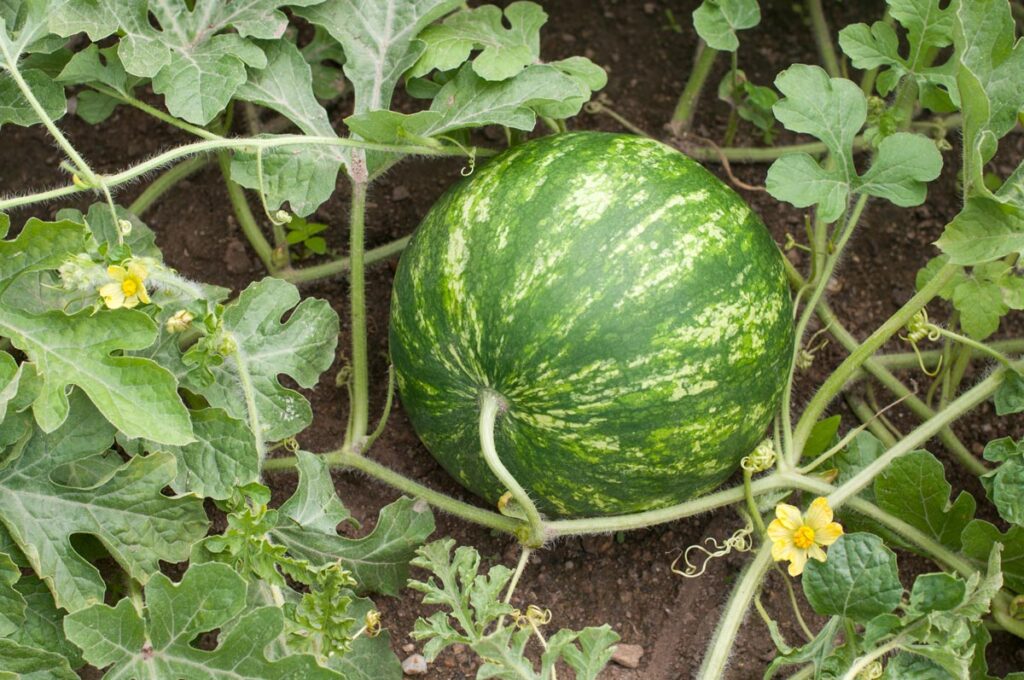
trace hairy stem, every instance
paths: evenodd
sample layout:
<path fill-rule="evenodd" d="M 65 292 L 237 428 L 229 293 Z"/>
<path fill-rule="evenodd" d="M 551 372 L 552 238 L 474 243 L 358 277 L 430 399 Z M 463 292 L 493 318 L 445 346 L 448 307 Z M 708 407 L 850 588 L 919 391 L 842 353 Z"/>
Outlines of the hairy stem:
<path fill-rule="evenodd" d="M 364 258 L 365 242 L 365 214 L 367 185 L 364 179 L 353 177 L 351 196 L 350 215 L 349 290 L 351 330 L 351 350 L 353 398 L 351 404 L 352 439 L 349 443 L 357 453 L 364 448 L 369 419 L 369 388 L 365 288 L 365 262 Z"/>
<path fill-rule="evenodd" d="M 836 369 L 814 395 L 801 417 L 794 431 L 792 449 L 801 452 L 813 427 L 827 406 L 843 387 L 852 375 L 891 337 L 904 327 L 913 315 L 933 298 L 957 271 L 956 265 L 946 265 L 916 294 L 851 353 Z"/>
<path fill-rule="evenodd" d="M 744 568 L 736 585 L 732 591 L 696 677 L 700 680 L 718 680 L 725 676 L 725 669 L 732 650 L 732 645 L 738 633 L 751 601 L 765 575 L 772 564 L 771 543 L 764 543 L 757 552 L 754 559 Z"/>
<path fill-rule="evenodd" d="M 137 216 L 141 216 L 158 200 L 178 183 L 206 167 L 210 161 L 210 157 L 204 155 L 188 159 L 173 166 L 163 173 L 147 186 L 145 190 L 129 205 L 128 210 Z"/>
<path fill-rule="evenodd" d="M 700 40 L 696 51 L 695 60 L 688 80 L 674 110 L 670 124 L 676 134 L 688 131 L 691 127 L 700 97 L 717 55 L 719 51 L 708 46 L 704 41 Z"/>
<path fill-rule="evenodd" d="M 276 276 L 296 284 L 306 283 L 347 273 L 350 271 L 350 257 L 343 257 L 325 263 L 306 267 L 281 270 Z M 367 265 L 387 259 L 401 252 L 406 246 L 412 236 L 406 236 L 365 252 L 363 262 Z"/>
<path fill-rule="evenodd" d="M 230 178 L 230 155 L 222 151 L 218 156 L 218 161 L 232 207 L 237 220 L 244 234 L 268 272 L 274 273 L 273 248 L 267 240 L 249 207 L 245 194 L 244 189 Z"/>
<path fill-rule="evenodd" d="M 840 77 L 842 74 L 837 54 L 830 30 L 822 8 L 821 0 L 807 0 L 806 4 L 810 15 L 813 36 L 825 69 L 831 77 Z"/>
<path fill-rule="evenodd" d="M 483 390 L 480 396 L 480 408 L 479 431 L 482 455 L 490 470 L 506 489 L 511 492 L 514 498 L 526 515 L 530 530 L 529 534 L 521 542 L 528 547 L 539 547 L 544 544 L 545 536 L 544 523 L 535 505 L 525 490 L 503 464 L 496 450 L 494 432 L 497 418 L 504 405 L 502 398 L 491 390 Z"/>

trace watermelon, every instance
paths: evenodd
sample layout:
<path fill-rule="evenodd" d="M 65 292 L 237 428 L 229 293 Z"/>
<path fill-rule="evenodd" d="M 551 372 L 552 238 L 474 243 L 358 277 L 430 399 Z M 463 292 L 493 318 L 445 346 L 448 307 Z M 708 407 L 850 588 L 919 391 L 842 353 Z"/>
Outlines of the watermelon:
<path fill-rule="evenodd" d="M 618 134 L 579 132 L 545 137 L 510 148 L 449 190 L 429 211 L 403 254 L 396 273 L 390 319 L 390 351 L 403 404 L 420 439 L 444 468 L 467 488 L 494 503 L 505 491 L 482 459 L 479 441 L 479 401 L 482 390 L 494 390 L 504 402 L 494 433 L 500 458 L 545 515 L 561 517 L 599 516 L 655 509 L 692 498 L 721 484 L 761 440 L 779 404 L 793 352 L 792 304 L 780 254 L 764 225 L 739 196 L 699 164 L 657 141 Z"/>

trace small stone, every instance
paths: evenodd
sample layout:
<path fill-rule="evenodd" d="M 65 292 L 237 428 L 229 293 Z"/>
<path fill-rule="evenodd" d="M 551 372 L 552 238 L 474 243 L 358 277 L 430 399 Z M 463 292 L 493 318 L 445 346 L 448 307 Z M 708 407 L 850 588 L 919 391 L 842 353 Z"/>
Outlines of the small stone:
<path fill-rule="evenodd" d="M 613 540 L 611 536 L 603 535 L 588 535 L 581 539 L 583 550 L 590 554 L 601 554 L 609 551 L 613 544 Z"/>
<path fill-rule="evenodd" d="M 402 648 L 403 652 L 409 654 L 415 651 L 415 645 L 412 643 L 406 643 Z"/>
<path fill-rule="evenodd" d="M 560 36 L 562 41 L 568 44 L 572 44 L 576 41 L 576 37 L 570 33 L 564 33 Z"/>
<path fill-rule="evenodd" d="M 655 14 L 656 10 L 656 3 L 652 2 L 646 2 L 643 6 L 643 10 L 645 14 L 651 15 Z"/>
<path fill-rule="evenodd" d="M 413 654 L 405 659 L 401 665 L 403 673 L 408 676 L 425 675 L 428 669 L 425 657 L 420 654 Z"/>
<path fill-rule="evenodd" d="M 391 197 L 393 201 L 401 201 L 409 199 L 411 195 L 409 190 L 405 185 L 399 185 L 393 188 L 392 197 Z"/>
<path fill-rule="evenodd" d="M 466 645 L 460 643 L 456 643 L 451 648 L 452 652 L 456 655 L 462 655 L 466 650 Z"/>
<path fill-rule="evenodd" d="M 832 294 L 835 294 L 839 292 L 843 289 L 843 283 L 839 279 L 835 278 L 831 278 L 828 282 L 826 286 L 827 291 Z"/>
<path fill-rule="evenodd" d="M 611 658 L 611 661 L 621 666 L 628 668 L 635 669 L 639 667 L 640 660 L 644 653 L 644 649 L 640 645 L 626 644 L 617 644 L 615 650 Z"/>
<path fill-rule="evenodd" d="M 223 258 L 225 266 L 230 273 L 235 274 L 240 274 L 250 272 L 252 265 L 245 244 L 241 241 L 237 239 L 232 239 L 228 243 L 225 249 Z"/>

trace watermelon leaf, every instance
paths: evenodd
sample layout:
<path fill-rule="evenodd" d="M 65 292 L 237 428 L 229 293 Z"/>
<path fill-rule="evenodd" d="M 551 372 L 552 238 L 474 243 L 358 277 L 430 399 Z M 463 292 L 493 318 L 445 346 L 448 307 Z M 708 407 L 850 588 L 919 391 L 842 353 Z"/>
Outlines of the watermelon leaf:
<path fill-rule="evenodd" d="M 540 57 L 540 30 L 549 17 L 540 6 L 533 2 L 517 1 L 504 8 L 504 19 L 508 26 L 503 25 L 503 10 L 493 5 L 486 5 L 472 9 L 464 9 L 449 16 L 441 23 L 429 26 L 419 34 L 418 39 L 426 44 L 425 50 L 406 75 L 407 79 L 421 77 L 434 70 L 445 71 L 454 70 L 470 59 L 472 50 L 481 50 L 472 60 L 472 69 L 479 77 L 489 81 L 499 81 L 513 77 L 526 67 L 537 62 Z"/>
<path fill-rule="evenodd" d="M 903 590 L 898 573 L 895 554 L 885 546 L 879 537 L 867 533 L 854 533 L 841 536 L 829 547 L 826 561 L 808 560 L 802 579 L 805 596 L 816 612 L 826 616 L 840 616 L 864 623 L 877 616 L 891 612 L 899 605 Z"/>
<path fill-rule="evenodd" d="M 933 142 L 921 135 L 900 132 L 884 138 L 879 145 L 874 162 L 863 176 L 857 174 L 853 157 L 853 140 L 868 119 L 866 98 L 857 85 L 846 79 L 830 78 L 821 67 L 797 64 L 783 71 L 774 82 L 784 97 L 772 107 L 776 117 L 788 130 L 813 135 L 825 143 L 833 160 L 832 166 L 826 167 L 806 153 L 789 153 L 776 160 L 769 170 L 766 182 L 770 195 L 799 207 L 817 206 L 819 217 L 831 223 L 845 214 L 852 193 L 863 193 L 884 198 L 901 207 L 918 205 L 925 200 L 926 183 L 936 178 L 941 170 L 942 159 Z"/>
<path fill-rule="evenodd" d="M 252 102 L 276 111 L 289 119 L 307 135 L 326 137 L 337 137 L 326 113 L 314 96 L 311 68 L 297 47 L 287 39 L 264 44 L 268 63 L 266 68 L 251 74 L 249 80 L 238 88 L 236 96 L 240 100 Z M 341 148 L 321 144 L 305 147 L 297 146 L 265 151 L 262 158 L 264 175 L 263 186 L 269 207 L 275 210 L 287 201 L 295 214 L 304 216 L 310 214 L 334 193 L 339 169 L 346 163 L 348 157 Z M 248 188 L 259 189 L 259 183 L 255 154 L 238 153 L 232 158 L 231 179 Z"/>
<path fill-rule="evenodd" d="M 299 433 L 311 422 L 312 413 L 308 400 L 296 391 L 280 385 L 279 375 L 288 375 L 304 388 L 314 387 L 321 373 L 334 362 L 339 328 L 339 317 L 325 300 L 301 299 L 296 286 L 276 278 L 266 278 L 247 287 L 234 302 L 226 306 L 223 315 L 223 326 L 216 335 L 216 342 L 228 344 L 229 350 L 223 363 L 211 367 L 213 382 L 202 381 L 193 371 L 186 379 L 187 386 L 207 399 L 211 405 L 223 409 L 232 417 L 247 422 L 260 442 L 281 440 Z M 281 318 L 290 312 L 289 318 L 283 324 Z"/>
<path fill-rule="evenodd" d="M 37 429 L 7 452 L 6 464 L 0 471 L 0 518 L 38 575 L 50 585 L 58 605 L 72 611 L 102 600 L 106 586 L 98 571 L 77 553 L 70 542 L 72 534 L 88 534 L 99 537 L 112 556 L 132 577 L 143 582 L 159 570 L 159 561 L 176 562 L 187 557 L 190 545 L 204 534 L 208 523 L 199 498 L 168 498 L 160 492 L 174 477 L 174 458 L 164 453 L 131 459 L 100 485 L 84 488 L 58 483 L 51 478 L 51 470 L 106 450 L 113 442 L 114 430 L 78 390 L 71 394 L 69 415 L 63 425 L 49 435 Z"/>
<path fill-rule="evenodd" d="M 737 31 L 752 28 L 758 25 L 761 19 L 760 8 L 757 0 L 704 0 L 692 15 L 694 28 L 700 37 L 710 47 L 717 50 L 733 52 L 737 50 L 739 43 Z"/>
<path fill-rule="evenodd" d="M 64 621 L 68 638 L 81 648 L 87 661 L 97 667 L 113 666 L 109 672 L 125 677 L 183 677 L 211 680 L 243 677 L 255 680 L 291 677 L 319 680 L 340 679 L 341 675 L 321 667 L 308 655 L 292 655 L 278 661 L 269 661 L 263 651 L 283 630 L 282 608 L 271 606 L 257 608 L 244 613 L 247 586 L 245 580 L 226 564 L 210 563 L 190 567 L 177 585 L 162 574 L 155 575 L 145 587 L 145 607 L 138 612 L 129 599 L 122 599 L 113 607 L 100 603 L 68 615 Z M 198 635 L 224 626 L 237 617 L 237 621 L 220 637 L 218 646 L 212 651 L 198 649 L 190 644 Z"/>

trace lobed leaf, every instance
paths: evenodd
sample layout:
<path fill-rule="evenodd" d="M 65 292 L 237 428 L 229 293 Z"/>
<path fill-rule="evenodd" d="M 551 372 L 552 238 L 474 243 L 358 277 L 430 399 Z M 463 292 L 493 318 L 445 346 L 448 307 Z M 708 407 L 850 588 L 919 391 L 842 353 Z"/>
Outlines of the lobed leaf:
<path fill-rule="evenodd" d="M 808 560 L 802 579 L 804 592 L 814 611 L 827 616 L 840 616 L 864 623 L 879 615 L 891 612 L 899 605 L 903 590 L 899 580 L 895 554 L 887 548 L 879 537 L 866 533 L 844 534 L 829 547 L 826 562 Z"/>
<path fill-rule="evenodd" d="M 736 51 L 739 45 L 737 31 L 752 28 L 758 25 L 761 19 L 760 8 L 757 0 L 704 0 L 692 14 L 694 29 L 707 45 L 713 49 L 732 52 Z"/>

